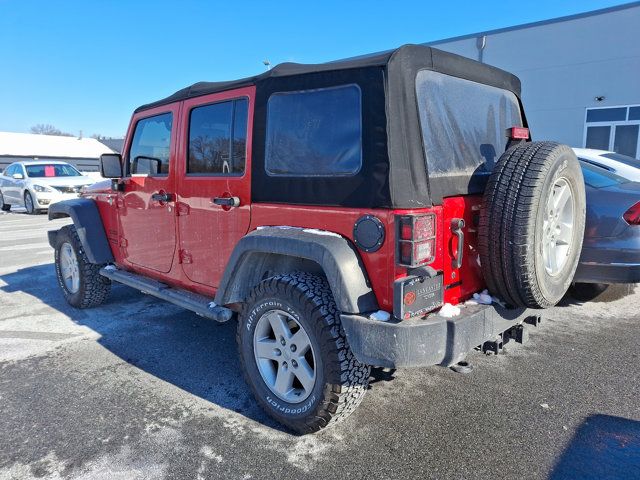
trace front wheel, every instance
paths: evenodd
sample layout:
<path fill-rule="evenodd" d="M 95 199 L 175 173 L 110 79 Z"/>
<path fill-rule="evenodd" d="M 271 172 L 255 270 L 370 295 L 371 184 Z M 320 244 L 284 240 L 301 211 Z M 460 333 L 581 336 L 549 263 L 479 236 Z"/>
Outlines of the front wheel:
<path fill-rule="evenodd" d="M 357 361 L 349 347 L 330 288 L 323 277 L 302 272 L 268 278 L 254 288 L 246 303 L 238 325 L 237 341 L 245 378 L 258 401 L 268 414 L 281 423 L 299 433 L 311 433 L 344 419 L 358 407 L 367 389 L 371 367 Z"/>
<path fill-rule="evenodd" d="M 77 308 L 88 308 L 97 306 L 103 303 L 109 293 L 111 283 L 109 279 L 100 275 L 99 270 L 103 265 L 94 264 L 89 262 L 76 231 L 75 226 L 69 225 L 61 228 L 56 236 L 55 249 L 55 266 L 58 282 L 68 303 Z"/>
<path fill-rule="evenodd" d="M 25 208 L 27 213 L 32 215 L 37 213 L 37 212 L 33 198 L 30 192 L 29 191 L 25 191 L 24 196 L 24 202 Z"/>

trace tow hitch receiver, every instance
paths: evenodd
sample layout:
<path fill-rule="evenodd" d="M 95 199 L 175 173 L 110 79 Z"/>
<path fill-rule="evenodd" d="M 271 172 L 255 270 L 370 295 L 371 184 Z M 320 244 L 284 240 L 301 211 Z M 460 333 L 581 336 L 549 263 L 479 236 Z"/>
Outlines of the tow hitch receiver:
<path fill-rule="evenodd" d="M 505 344 L 512 340 L 513 340 L 517 343 L 522 344 L 528 340 L 528 332 L 521 323 L 510 328 L 502 333 L 494 340 L 484 342 L 481 347 L 481 352 L 488 354 L 492 353 L 496 355 L 502 350 Z M 536 325 L 540 323 L 540 317 L 533 317 Z"/>

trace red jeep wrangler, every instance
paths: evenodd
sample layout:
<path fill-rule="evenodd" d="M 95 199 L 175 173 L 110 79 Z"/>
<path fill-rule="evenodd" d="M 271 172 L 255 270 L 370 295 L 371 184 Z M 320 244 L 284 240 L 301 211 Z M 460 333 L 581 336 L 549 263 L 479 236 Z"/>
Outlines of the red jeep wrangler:
<path fill-rule="evenodd" d="M 314 432 L 349 415 L 367 391 L 370 367 L 449 366 L 461 361 L 471 349 L 518 330 L 532 310 L 556 305 L 568 288 L 577 265 L 584 230 L 585 196 L 581 171 L 571 148 L 554 142 L 531 142 L 520 98 L 520 82 L 515 76 L 490 66 L 424 46 L 409 45 L 387 52 L 319 65 L 282 64 L 259 76 L 234 81 L 196 84 L 134 111 L 122 155 L 104 155 L 101 160 L 102 175 L 113 180 L 90 187 L 79 198 L 51 205 L 48 218 L 71 217 L 74 224 L 49 233 L 60 287 L 70 304 L 79 308 L 96 307 L 106 299 L 112 281 L 118 281 L 222 323 L 238 317 L 237 341 L 245 377 L 258 402 L 271 416 L 297 432 Z M 490 305 L 463 303 L 485 287 L 501 301 Z"/>

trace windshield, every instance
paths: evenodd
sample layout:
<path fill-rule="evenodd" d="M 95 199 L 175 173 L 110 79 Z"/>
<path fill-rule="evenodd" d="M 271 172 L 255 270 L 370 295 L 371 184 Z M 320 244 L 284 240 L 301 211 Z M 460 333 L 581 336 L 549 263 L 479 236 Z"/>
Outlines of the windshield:
<path fill-rule="evenodd" d="M 72 166 L 67 164 L 39 164 L 35 165 L 25 165 L 27 176 L 32 178 L 51 177 L 68 177 L 81 176 L 82 174 Z"/>
<path fill-rule="evenodd" d="M 507 129 L 513 126 L 522 126 L 521 112 L 517 96 L 510 91 L 428 70 L 423 70 L 417 73 L 416 82 L 417 100 L 425 154 L 429 175 L 441 173 L 448 175 L 455 175 L 491 172 L 496 161 L 506 149 L 507 141 Z"/>

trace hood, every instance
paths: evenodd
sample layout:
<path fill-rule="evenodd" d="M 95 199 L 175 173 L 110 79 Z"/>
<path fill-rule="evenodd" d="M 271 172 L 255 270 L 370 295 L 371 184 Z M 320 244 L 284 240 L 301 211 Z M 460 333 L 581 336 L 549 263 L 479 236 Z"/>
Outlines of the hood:
<path fill-rule="evenodd" d="M 79 186 L 90 185 L 95 183 L 95 179 L 82 175 L 84 176 L 62 177 L 29 177 L 28 180 L 33 184 L 37 184 L 49 186 Z"/>
<path fill-rule="evenodd" d="M 111 185 L 112 181 L 108 179 L 106 180 L 102 180 L 92 184 L 86 187 L 83 192 L 87 194 L 108 193 L 112 193 Z"/>

